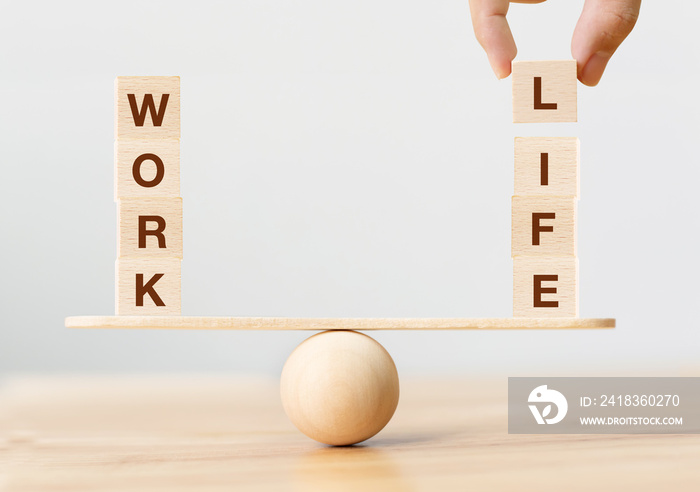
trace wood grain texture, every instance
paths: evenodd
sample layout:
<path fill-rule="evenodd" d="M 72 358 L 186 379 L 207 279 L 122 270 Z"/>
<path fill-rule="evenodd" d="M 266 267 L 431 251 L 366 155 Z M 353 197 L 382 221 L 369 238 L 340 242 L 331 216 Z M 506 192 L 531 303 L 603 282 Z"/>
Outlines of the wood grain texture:
<path fill-rule="evenodd" d="M 182 224 L 183 206 L 181 198 L 123 198 L 118 201 L 118 257 L 123 258 L 132 257 L 136 258 L 153 257 L 182 258 L 183 254 L 183 228 Z M 147 231 L 140 234 L 140 222 L 143 222 L 143 228 Z"/>
<path fill-rule="evenodd" d="M 70 328 L 161 329 L 248 330 L 502 330 L 559 329 L 607 329 L 615 327 L 615 319 L 609 318 L 529 318 L 525 319 L 515 318 L 290 318 L 268 317 L 205 317 L 183 316 L 80 316 L 66 318 L 65 326 Z"/>
<path fill-rule="evenodd" d="M 115 139 L 180 139 L 180 78 L 176 76 L 120 76 L 115 79 Z M 136 120 L 129 99 L 129 94 L 133 94 L 138 116 L 145 116 L 138 127 L 139 121 Z M 151 108 L 143 106 L 148 106 L 149 98 L 153 98 Z M 167 101 L 163 98 L 167 94 Z M 158 121 L 159 115 L 163 119 Z"/>
<path fill-rule="evenodd" d="M 281 377 L 281 398 L 286 414 L 299 430 L 316 441 L 330 445 L 343 446 L 359 443 L 372 437 L 384 428 L 395 412 L 399 399 L 399 379 L 396 367 L 389 353 L 373 338 L 355 331 L 327 331 L 310 336 L 294 350 L 285 363 Z"/>
<path fill-rule="evenodd" d="M 514 257 L 513 311 L 514 317 L 544 318 L 549 317 L 555 318 L 564 316 L 577 317 L 579 312 L 578 299 L 578 259 L 574 257 Z M 534 305 L 535 297 L 547 303 L 555 302 L 559 305 L 555 307 L 538 307 Z M 540 281 L 534 277 L 541 275 L 557 275 L 556 281 L 552 280 Z M 556 292 L 543 291 L 540 295 L 536 295 L 535 289 L 538 284 L 545 289 L 556 289 Z"/>
<path fill-rule="evenodd" d="M 577 122 L 577 66 L 575 60 L 561 60 L 559 61 L 513 61 L 512 66 L 513 123 Z M 541 88 L 541 102 L 544 106 L 556 104 L 556 109 L 538 109 L 536 103 L 536 78 L 540 78 Z"/>
<path fill-rule="evenodd" d="M 161 197 L 180 197 L 180 141 L 175 139 L 138 140 L 134 139 L 117 139 L 115 143 L 114 153 L 115 159 L 115 199 L 129 197 L 142 197 L 146 198 Z M 158 183 L 153 186 L 143 186 L 138 184 L 134 177 L 134 167 L 136 167 L 142 180 L 150 184 Z M 158 164 L 162 166 L 162 178 L 157 182 L 157 167 L 154 158 L 160 159 Z M 147 157 L 151 153 L 155 158 Z M 135 166 L 136 161 L 140 163 Z"/>
<path fill-rule="evenodd" d="M 121 258 L 116 260 L 116 314 L 121 316 L 128 315 L 179 315 L 181 311 L 181 260 L 177 258 Z M 146 288 L 150 284 L 151 289 L 139 295 L 138 290 L 140 286 Z M 136 301 L 141 297 L 143 306 L 138 306 Z M 157 305 L 160 301 L 164 305 Z M 141 281 L 138 276 L 142 276 Z"/>
<path fill-rule="evenodd" d="M 577 251 L 576 222 L 576 200 L 572 197 L 538 196 L 513 196 L 512 201 L 512 233 L 511 252 L 513 257 L 522 256 L 575 256 Z"/>
<path fill-rule="evenodd" d="M 306 492 L 411 491 L 419 492 L 484 491 L 574 491 L 695 492 L 700 481 L 700 435 L 508 435 L 507 430 L 507 378 L 402 379 L 401 400 L 393 418 L 382 432 L 362 446 L 332 448 L 315 443 L 296 430 L 282 411 L 277 378 L 247 377 L 141 376 L 129 377 L 68 377 L 15 378 L 0 385 L 0 480 L 6 492 L 147 492 L 302 491 Z"/>
<path fill-rule="evenodd" d="M 575 137 L 516 137 L 514 143 L 514 195 L 551 195 L 579 197 L 580 193 L 579 186 L 579 139 Z M 544 166 L 542 154 L 546 154 Z"/>

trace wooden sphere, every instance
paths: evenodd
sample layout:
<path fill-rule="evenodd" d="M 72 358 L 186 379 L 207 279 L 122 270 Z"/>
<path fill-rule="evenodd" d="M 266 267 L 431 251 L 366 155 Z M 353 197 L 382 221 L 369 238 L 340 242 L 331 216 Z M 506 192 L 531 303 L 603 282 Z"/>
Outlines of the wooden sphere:
<path fill-rule="evenodd" d="M 289 418 L 301 432 L 322 443 L 339 446 L 355 444 L 374 436 L 389 422 L 397 406 L 399 397 L 399 383 L 397 370 L 391 356 L 377 341 L 359 332 L 334 330 L 319 333 L 302 342 L 289 357 L 283 369 L 281 379 L 281 395 L 284 408 Z"/>

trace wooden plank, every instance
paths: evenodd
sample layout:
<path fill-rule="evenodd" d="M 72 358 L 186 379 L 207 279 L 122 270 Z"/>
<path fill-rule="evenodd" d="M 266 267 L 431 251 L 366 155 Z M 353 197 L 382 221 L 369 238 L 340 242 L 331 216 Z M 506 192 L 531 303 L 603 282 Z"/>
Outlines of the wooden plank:
<path fill-rule="evenodd" d="M 65 326 L 69 328 L 111 328 L 134 329 L 191 329 L 214 330 L 518 330 L 541 329 L 606 329 L 615 327 L 615 319 L 609 318 L 417 318 L 296 318 L 274 317 L 207 317 L 185 316 L 80 316 L 66 318 Z"/>
<path fill-rule="evenodd" d="M 577 122 L 577 66 L 575 60 L 558 60 L 556 61 L 515 61 L 512 65 L 513 123 L 558 122 Z"/>
<path fill-rule="evenodd" d="M 579 139 L 575 137 L 516 137 L 514 143 L 514 195 L 554 195 L 579 197 Z"/>
<path fill-rule="evenodd" d="M 118 201 L 118 258 L 133 257 L 139 258 L 146 257 L 183 258 L 183 232 L 182 225 L 183 209 L 182 198 L 123 198 Z"/>
<path fill-rule="evenodd" d="M 513 289 L 513 313 L 515 317 L 541 318 L 546 317 L 558 318 L 566 316 L 578 317 L 578 259 L 574 257 L 515 257 L 513 271 L 514 284 Z"/>
<path fill-rule="evenodd" d="M 177 258 L 121 258 L 116 261 L 116 315 L 179 315 L 181 311 L 181 260 Z"/>
<path fill-rule="evenodd" d="M 384 491 L 512 491 L 525 492 L 606 490 L 644 492 L 697 492 L 700 481 L 700 437 L 691 435 L 508 435 L 507 430 L 507 378 L 499 377 L 402 378 L 399 409 L 384 430 L 361 446 L 333 448 L 315 443 L 295 429 L 286 416 L 280 403 L 278 378 L 257 375 L 217 376 L 172 375 L 95 376 L 53 376 L 10 378 L 0 389 L 0 477 L 7 491 L 78 492 L 143 492 L 284 491 L 333 492 Z M 560 363 L 555 371 L 572 371 Z"/>

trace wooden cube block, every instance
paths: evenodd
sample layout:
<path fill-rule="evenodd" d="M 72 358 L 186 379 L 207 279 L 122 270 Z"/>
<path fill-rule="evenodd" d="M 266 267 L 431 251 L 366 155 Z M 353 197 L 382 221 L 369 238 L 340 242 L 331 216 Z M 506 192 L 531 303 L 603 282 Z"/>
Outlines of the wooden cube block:
<path fill-rule="evenodd" d="M 548 196 L 513 196 L 512 201 L 512 256 L 576 256 L 576 199 L 572 197 Z"/>
<path fill-rule="evenodd" d="M 561 61 L 513 61 L 512 68 L 513 117 L 514 123 L 558 122 L 577 122 L 577 68 L 575 60 L 563 60 Z"/>
<path fill-rule="evenodd" d="M 513 307 L 514 317 L 533 317 L 537 318 L 552 317 L 578 317 L 578 259 L 574 257 L 561 258 L 521 257 L 515 257 L 514 262 Z"/>
<path fill-rule="evenodd" d="M 115 138 L 144 139 L 180 139 L 180 77 L 170 77 L 155 76 L 145 77 L 130 77 L 117 77 L 115 81 Z"/>
<path fill-rule="evenodd" d="M 181 260 L 177 258 L 121 258 L 116 261 L 116 315 L 181 315 Z"/>
<path fill-rule="evenodd" d="M 127 197 L 180 197 L 180 141 L 175 139 L 149 140 L 119 139 L 115 141 L 115 199 Z"/>
<path fill-rule="evenodd" d="M 182 226 L 182 198 L 123 198 L 118 201 L 118 257 L 167 257 L 182 258 L 183 231 Z"/>
<path fill-rule="evenodd" d="M 579 197 L 579 139 L 575 137 L 515 137 L 515 166 L 514 170 L 515 182 L 515 195 L 554 195 Z"/>

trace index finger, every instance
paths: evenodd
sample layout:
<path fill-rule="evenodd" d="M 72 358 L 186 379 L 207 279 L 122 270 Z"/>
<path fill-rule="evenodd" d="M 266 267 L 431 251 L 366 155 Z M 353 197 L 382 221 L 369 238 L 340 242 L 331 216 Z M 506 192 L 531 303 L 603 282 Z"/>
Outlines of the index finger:
<path fill-rule="evenodd" d="M 509 0 L 470 0 L 470 9 L 473 26 L 476 37 L 486 53 L 492 68 L 499 80 L 511 74 L 511 63 L 517 53 L 517 48 L 506 18 L 510 2 Z M 546 0 L 514 0 L 514 3 L 541 3 Z"/>

